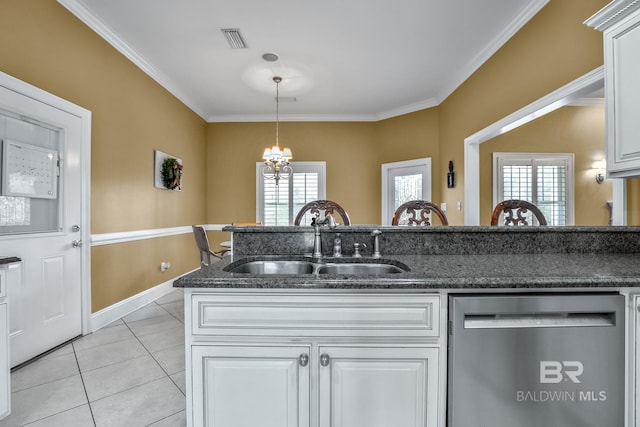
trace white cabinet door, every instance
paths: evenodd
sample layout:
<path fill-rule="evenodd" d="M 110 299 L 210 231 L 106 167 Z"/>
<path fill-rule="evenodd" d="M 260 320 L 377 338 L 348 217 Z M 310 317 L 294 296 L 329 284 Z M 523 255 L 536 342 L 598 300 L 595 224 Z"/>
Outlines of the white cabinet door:
<path fill-rule="evenodd" d="M 194 394 L 192 426 L 227 427 L 309 427 L 309 346 L 235 346 L 197 345 L 192 347 L 193 384 Z"/>
<path fill-rule="evenodd" d="M 338 347 L 320 346 L 319 351 L 319 427 L 413 427 L 438 426 L 438 405 L 437 401 L 438 381 L 438 348 L 417 347 Z"/>
<path fill-rule="evenodd" d="M 637 112 L 640 108 L 640 48 L 640 4 L 636 1 L 626 1 L 614 0 L 586 21 L 586 25 L 604 32 L 605 92 L 607 135 L 607 164 L 608 178 L 640 177 L 640 122 L 637 118 Z"/>
<path fill-rule="evenodd" d="M 9 362 L 8 339 L 8 326 L 7 303 L 0 303 L 0 419 L 6 417 L 10 412 L 10 373 Z"/>
<path fill-rule="evenodd" d="M 640 9 L 629 19 L 622 22 L 605 33 L 606 65 L 606 84 L 608 144 L 608 163 L 610 176 L 619 177 L 636 176 L 640 175 L 640 122 L 637 118 L 637 113 L 640 108 L 640 52 Z"/>

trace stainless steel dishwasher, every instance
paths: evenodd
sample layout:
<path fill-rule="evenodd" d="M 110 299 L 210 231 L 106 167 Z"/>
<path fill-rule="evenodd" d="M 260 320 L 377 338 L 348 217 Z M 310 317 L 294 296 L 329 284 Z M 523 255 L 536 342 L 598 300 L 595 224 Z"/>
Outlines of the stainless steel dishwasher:
<path fill-rule="evenodd" d="M 450 296 L 449 305 L 448 427 L 624 427 L 625 365 L 624 297 L 616 294 L 534 294 L 530 295 L 470 295 Z"/>

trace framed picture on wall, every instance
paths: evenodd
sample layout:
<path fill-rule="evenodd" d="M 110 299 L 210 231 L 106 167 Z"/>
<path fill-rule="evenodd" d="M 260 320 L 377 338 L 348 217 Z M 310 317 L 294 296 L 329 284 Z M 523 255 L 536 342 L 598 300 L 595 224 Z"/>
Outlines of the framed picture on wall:
<path fill-rule="evenodd" d="M 173 191 L 182 191 L 182 170 L 183 168 L 181 159 L 158 150 L 154 150 L 154 186 L 161 189 Z"/>

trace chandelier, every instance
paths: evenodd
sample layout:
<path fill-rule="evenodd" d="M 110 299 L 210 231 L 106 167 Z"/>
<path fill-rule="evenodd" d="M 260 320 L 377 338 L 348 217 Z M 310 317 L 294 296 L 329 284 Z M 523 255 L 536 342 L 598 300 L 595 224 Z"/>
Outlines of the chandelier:
<path fill-rule="evenodd" d="M 263 169 L 263 176 L 268 179 L 274 179 L 277 186 L 280 179 L 286 179 L 290 177 L 293 171 L 293 170 L 289 164 L 292 157 L 292 151 L 288 148 L 281 149 L 279 145 L 279 84 L 282 80 L 282 77 L 274 76 L 273 80 L 276 84 L 276 122 L 275 145 L 264 150 L 263 157 L 265 166 Z"/>

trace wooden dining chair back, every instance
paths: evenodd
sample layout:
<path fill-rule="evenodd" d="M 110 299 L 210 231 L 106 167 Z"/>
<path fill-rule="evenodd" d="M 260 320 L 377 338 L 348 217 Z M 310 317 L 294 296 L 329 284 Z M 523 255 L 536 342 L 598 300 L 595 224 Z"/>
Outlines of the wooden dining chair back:
<path fill-rule="evenodd" d="M 313 217 L 318 216 L 323 218 L 327 215 L 332 215 L 338 224 L 339 222 L 337 216 L 343 225 L 350 225 L 351 223 L 348 213 L 337 203 L 329 200 L 315 200 L 306 204 L 301 208 L 296 217 L 294 223 L 296 225 L 310 225 Z"/>
<path fill-rule="evenodd" d="M 209 266 L 215 259 L 219 259 L 231 251 L 229 249 L 225 249 L 215 252 L 210 249 L 206 231 L 202 226 L 197 225 L 193 225 L 192 227 L 195 239 L 200 255 L 201 266 Z"/>
<path fill-rule="evenodd" d="M 491 221 L 491 225 L 494 226 L 499 225 L 501 216 L 503 219 L 503 225 L 510 226 L 522 226 L 535 225 L 532 218 L 535 218 L 538 225 L 544 226 L 548 225 L 546 219 L 537 206 L 525 200 L 512 199 L 510 200 L 505 200 L 497 204 L 492 212 Z"/>
<path fill-rule="evenodd" d="M 400 205 L 393 214 L 392 225 L 401 225 L 430 226 L 432 225 L 431 214 L 435 214 L 438 218 L 441 224 L 445 226 L 448 225 L 448 221 L 443 211 L 435 204 L 429 201 L 421 200 L 413 200 Z"/>

